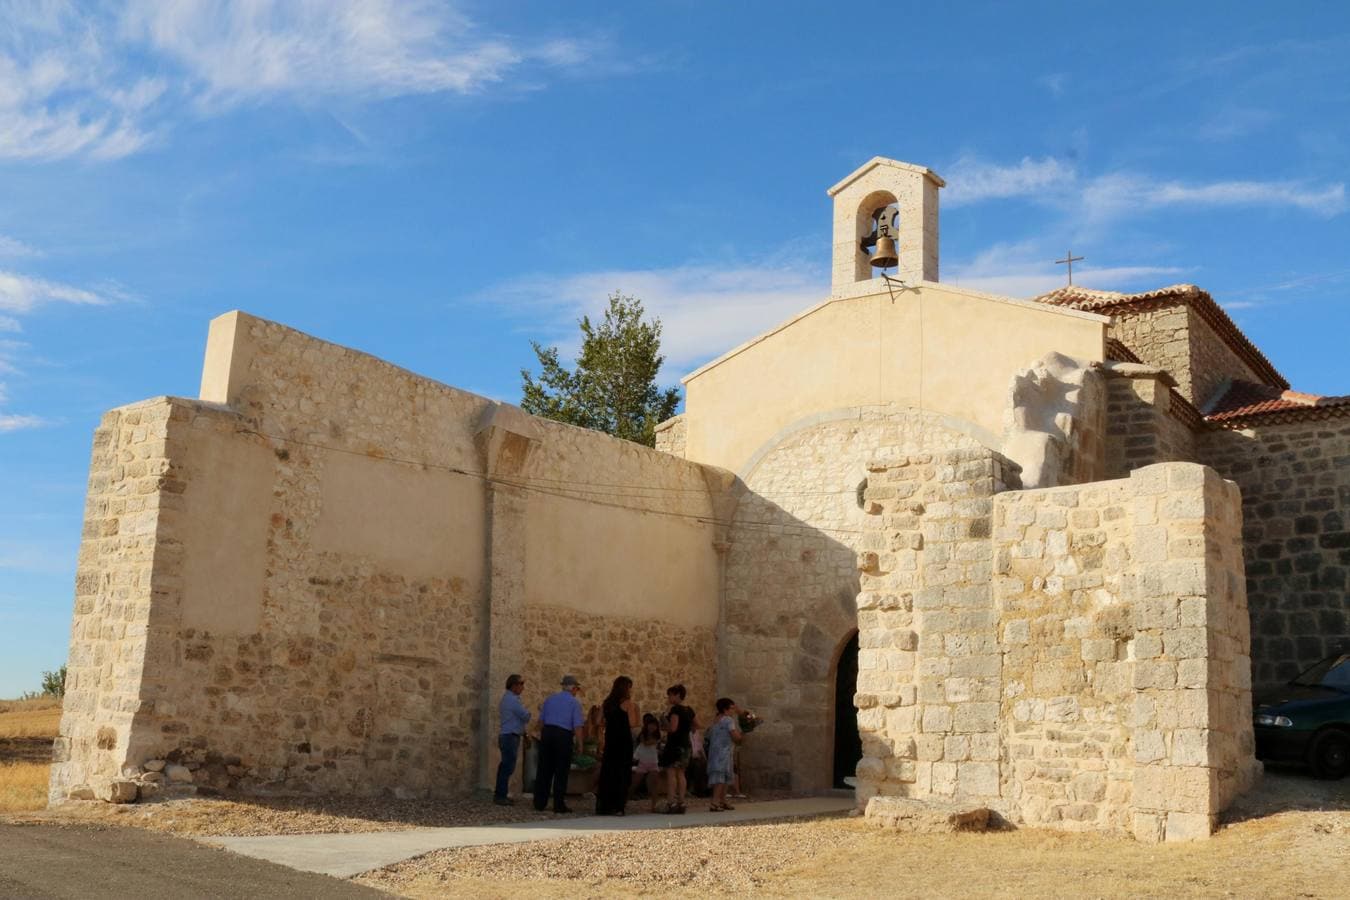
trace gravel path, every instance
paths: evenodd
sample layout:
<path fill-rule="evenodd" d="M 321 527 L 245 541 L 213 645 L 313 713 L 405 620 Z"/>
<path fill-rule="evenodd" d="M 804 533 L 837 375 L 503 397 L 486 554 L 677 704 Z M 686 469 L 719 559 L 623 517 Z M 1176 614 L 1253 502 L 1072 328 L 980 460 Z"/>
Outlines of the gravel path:
<path fill-rule="evenodd" d="M 594 799 L 571 798 L 574 813 L 559 817 L 550 811 L 536 813 L 527 797 L 508 807 L 497 806 L 487 798 L 469 797 L 446 800 L 401 801 L 387 798 L 357 798 L 252 797 L 194 798 L 112 805 L 94 801 L 72 801 L 50 810 L 13 817 L 12 821 L 43 822 L 81 822 L 123 825 L 184 836 L 251 836 L 297 834 L 335 834 L 398 831 L 410 828 L 484 826 L 525 822 L 551 822 L 593 813 Z M 756 800 L 786 799 L 787 792 L 757 794 Z M 629 810 L 635 813 L 647 808 L 645 801 L 630 803 Z"/>
<path fill-rule="evenodd" d="M 121 825 L 186 836 L 257 836 L 264 835 L 387 832 L 419 827 L 457 827 L 557 820 L 553 812 L 537 813 L 527 800 L 511 807 L 496 806 L 488 800 L 470 798 L 451 800 L 404 801 L 385 799 L 333 798 L 193 798 L 114 805 L 93 801 L 74 801 L 44 812 L 15 817 L 15 821 L 50 822 L 83 822 Z"/>
<path fill-rule="evenodd" d="M 761 884 L 764 876 L 824 850 L 842 845 L 855 835 L 849 823 L 831 821 L 805 827 L 799 822 L 731 825 L 650 832 L 632 832 L 531 844 L 497 845 L 435 852 L 358 878 L 359 882 L 400 894 L 416 881 L 479 878 L 507 881 L 544 878 L 581 882 L 593 886 L 653 888 L 668 884 L 681 887 L 714 886 L 723 891 L 750 891 Z"/>

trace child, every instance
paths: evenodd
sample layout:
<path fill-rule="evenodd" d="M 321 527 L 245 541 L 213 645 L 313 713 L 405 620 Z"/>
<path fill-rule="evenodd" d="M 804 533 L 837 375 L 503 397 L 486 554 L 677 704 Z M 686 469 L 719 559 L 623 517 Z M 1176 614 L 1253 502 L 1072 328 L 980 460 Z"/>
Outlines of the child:
<path fill-rule="evenodd" d="M 708 781 L 714 791 L 710 811 L 714 812 L 734 809 L 726 801 L 727 789 L 733 778 L 733 747 L 742 741 L 743 737 L 737 721 L 737 707 L 731 699 L 723 697 L 717 700 L 718 719 L 709 730 Z"/>
<path fill-rule="evenodd" d="M 660 771 L 659 758 L 661 735 L 660 724 L 655 715 L 649 713 L 643 716 L 642 728 L 634 753 L 634 769 L 631 789 L 635 790 L 645 779 L 649 802 L 649 812 L 656 812 L 656 780 Z"/>

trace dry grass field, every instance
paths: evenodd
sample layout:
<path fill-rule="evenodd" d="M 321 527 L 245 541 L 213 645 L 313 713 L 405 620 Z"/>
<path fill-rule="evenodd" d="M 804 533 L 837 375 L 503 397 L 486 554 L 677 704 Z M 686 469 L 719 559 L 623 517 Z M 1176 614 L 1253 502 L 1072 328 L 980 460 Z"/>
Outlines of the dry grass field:
<path fill-rule="evenodd" d="M 407 897 L 615 897 L 641 895 L 752 894 L 773 897 L 1144 897 L 1344 897 L 1350 880 L 1350 781 L 1320 782 L 1301 772 L 1275 770 L 1226 817 L 1226 824 L 1210 842 L 1152 847 L 1124 838 L 1025 829 L 981 834 L 928 835 L 878 830 L 855 818 L 622 833 L 526 845 L 499 845 L 437 852 L 356 878 L 361 883 Z M 499 808 L 476 800 L 434 803 L 322 799 L 205 798 L 123 806 L 73 803 L 53 812 L 34 813 L 45 805 L 51 739 L 58 728 L 60 709 L 55 701 L 0 701 L 0 814 L 17 813 L 10 821 L 65 822 L 89 819 L 187 835 L 374 831 L 421 826 L 501 823 L 536 818 L 529 810 Z"/>
<path fill-rule="evenodd" d="M 46 804 L 47 786 L 52 740 L 57 734 L 61 712 L 60 700 L 52 698 L 40 698 L 32 700 L 0 701 L 0 813 L 21 812 L 42 809 Z"/>
<path fill-rule="evenodd" d="M 731 894 L 778 897 L 962 897 L 1139 897 L 1340 898 L 1350 883 L 1350 784 L 1332 785 L 1276 773 L 1215 837 L 1205 842 L 1154 846 L 1124 838 L 1029 829 L 978 834 L 917 834 L 881 830 L 854 818 L 617 834 L 532 845 L 500 845 L 438 852 L 356 878 L 359 882 L 407 897 L 602 897 Z"/>

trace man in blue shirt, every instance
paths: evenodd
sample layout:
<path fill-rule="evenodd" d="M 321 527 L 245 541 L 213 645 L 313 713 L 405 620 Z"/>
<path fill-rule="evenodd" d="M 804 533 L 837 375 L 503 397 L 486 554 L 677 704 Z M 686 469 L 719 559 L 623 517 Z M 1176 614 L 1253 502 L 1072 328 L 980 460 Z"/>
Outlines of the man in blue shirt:
<path fill-rule="evenodd" d="M 525 686 L 525 679 L 518 674 L 511 674 L 507 679 L 504 693 L 499 704 L 500 727 L 499 738 L 500 761 L 496 778 L 494 801 L 497 805 L 513 805 L 514 801 L 508 797 L 509 782 L 515 771 L 521 740 L 531 715 L 519 698 Z"/>
<path fill-rule="evenodd" d="M 565 802 L 567 785 L 574 745 L 580 746 L 583 736 L 584 716 L 581 703 L 576 697 L 582 687 L 573 675 L 565 675 L 561 682 L 561 690 L 547 698 L 542 705 L 540 713 L 542 727 L 539 758 L 535 782 L 534 805 L 536 810 L 543 811 L 547 805 L 551 787 L 554 797 L 554 813 L 571 813 Z"/>

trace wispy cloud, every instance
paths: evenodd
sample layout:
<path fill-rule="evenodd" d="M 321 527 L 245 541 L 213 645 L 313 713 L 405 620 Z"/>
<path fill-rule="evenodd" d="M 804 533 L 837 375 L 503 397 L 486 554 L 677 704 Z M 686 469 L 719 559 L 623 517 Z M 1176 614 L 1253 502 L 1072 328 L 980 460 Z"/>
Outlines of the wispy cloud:
<path fill-rule="evenodd" d="M 1067 215 L 1091 223 L 1172 207 L 1214 208 L 1235 207 L 1287 207 L 1323 216 L 1334 216 L 1347 210 L 1346 185 L 1342 182 L 1318 184 L 1299 180 L 1226 180 L 1190 182 L 1122 171 L 1084 177 L 1072 163 L 1051 156 L 1036 160 L 1028 156 L 1013 164 L 993 163 L 965 155 L 948 168 L 943 203 L 946 207 L 961 207 L 997 199 L 1024 198 L 1040 204 L 1062 209 Z"/>
<path fill-rule="evenodd" d="M 601 314 L 608 296 L 617 291 L 641 298 L 648 313 L 660 317 L 663 325 L 662 349 L 667 358 L 665 378 L 674 377 L 721 351 L 730 348 L 778 324 L 828 296 L 828 273 L 790 261 L 785 257 L 732 263 L 723 265 L 699 263 L 659 269 L 618 269 L 561 276 L 528 276 L 508 281 L 485 293 L 483 298 L 517 311 L 522 319 L 529 317 L 532 329 L 543 343 L 557 343 L 566 355 L 576 351 L 576 321 L 580 316 Z"/>
<path fill-rule="evenodd" d="M 48 420 L 33 415 L 19 415 L 0 413 L 0 433 L 5 433 L 41 427 L 50 424 Z"/>
<path fill-rule="evenodd" d="M 0 270 L 0 310 L 13 313 L 26 313 L 45 303 L 60 302 L 84 305 L 102 305 L 109 302 L 108 298 L 92 291 L 62 283 Z"/>
<path fill-rule="evenodd" d="M 1196 132 L 1200 137 L 1214 141 L 1227 141 L 1247 136 L 1263 129 L 1276 120 L 1276 114 L 1269 110 L 1246 107 L 1227 107 L 1215 113 L 1197 126 Z"/>
<path fill-rule="evenodd" d="M 1044 87 L 1053 97 L 1059 97 L 1063 95 L 1068 81 L 1067 73 L 1059 72 L 1048 74 L 1041 76 L 1037 79 L 1037 83 Z"/>
<path fill-rule="evenodd" d="M 998 243 L 984 250 L 968 261 L 952 264 L 944 274 L 944 280 L 971 289 L 1013 297 L 1033 297 L 1064 286 L 1067 281 L 1065 267 L 1052 262 L 1058 255 L 1042 242 Z M 1144 287 L 1155 287 L 1163 280 L 1174 281 L 1186 271 L 1178 267 L 1131 265 L 1084 265 L 1075 267 L 1074 275 L 1076 283 L 1103 290 L 1129 290 Z"/>
<path fill-rule="evenodd" d="M 1242 180 L 1189 183 L 1178 181 L 1158 181 L 1133 174 L 1113 174 L 1097 177 L 1083 187 L 1080 197 L 1083 212 L 1091 219 L 1113 218 L 1131 212 L 1141 212 L 1176 206 L 1201 207 L 1290 207 L 1323 216 L 1333 216 L 1345 211 L 1347 206 L 1345 183 L 1336 183 L 1319 186 L 1297 181 L 1266 181 Z"/>
<path fill-rule="evenodd" d="M 1018 163 L 1007 165 L 987 162 L 971 157 L 963 157 L 950 167 L 946 176 L 947 187 L 942 198 L 943 205 L 950 207 L 969 205 L 989 200 L 1040 195 L 1049 198 L 1061 196 L 1076 181 L 1077 175 L 1073 165 L 1049 156 L 1039 160 L 1025 157 Z"/>
<path fill-rule="evenodd" d="M 0 257 L 9 258 L 28 257 L 40 255 L 36 249 L 22 241 L 12 237 L 0 234 Z"/>
<path fill-rule="evenodd" d="M 28 315 L 45 305 L 59 303 L 87 306 L 103 305 L 125 296 L 123 291 L 115 285 L 93 290 L 0 269 L 0 333 L 17 333 L 22 331 L 21 316 Z M 7 376 L 23 375 L 22 362 L 27 356 L 28 344 L 11 338 L 0 338 L 0 405 L 8 402 Z M 42 416 L 15 413 L 0 409 L 0 434 L 39 427 L 51 423 Z M 31 255 L 39 255 L 35 249 Z"/>
<path fill-rule="evenodd" d="M 416 94 L 475 93 L 518 77 L 534 86 L 545 72 L 588 68 L 596 52 L 595 41 L 554 38 L 532 42 L 485 32 L 450 0 L 176 0 L 134 0 L 122 8 L 110 5 L 79 6 L 58 0 L 37 4 L 0 0 L 0 21 L 7 23 L 0 36 L 0 158 L 43 160 L 69 158 L 109 159 L 127 156 L 151 144 L 184 113 L 211 114 L 241 103 L 282 99 L 301 102 L 332 97 L 372 100 Z"/>

